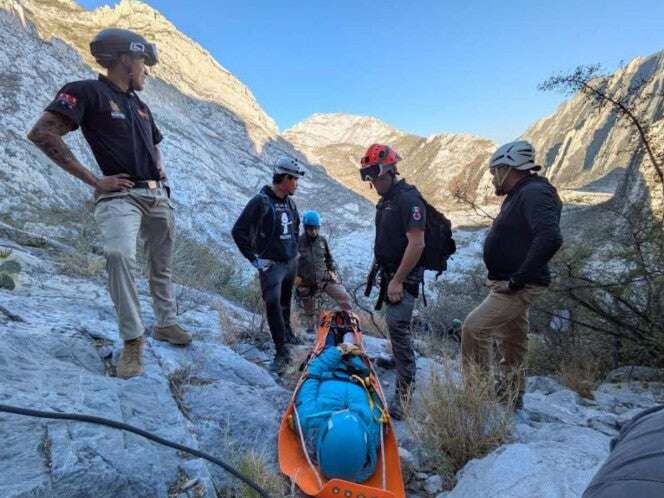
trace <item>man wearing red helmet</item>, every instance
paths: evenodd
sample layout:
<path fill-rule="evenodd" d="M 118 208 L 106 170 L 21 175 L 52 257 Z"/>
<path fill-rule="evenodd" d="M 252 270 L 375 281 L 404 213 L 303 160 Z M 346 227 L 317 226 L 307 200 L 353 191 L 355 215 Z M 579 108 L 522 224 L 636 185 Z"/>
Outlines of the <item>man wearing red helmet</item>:
<path fill-rule="evenodd" d="M 374 264 L 380 268 L 381 286 L 381 296 L 385 296 L 387 305 L 386 315 L 397 371 L 397 380 L 394 398 L 390 404 L 390 414 L 397 420 L 403 418 L 403 400 L 410 392 L 414 384 L 416 371 L 415 356 L 410 328 L 414 305 L 423 276 L 424 269 L 419 264 L 425 245 L 426 207 L 418 190 L 398 177 L 396 163 L 402 159 L 395 151 L 386 145 L 374 144 L 367 151 L 361 162 L 361 177 L 363 181 L 370 181 L 381 198 L 377 206 L 375 222 L 376 228 L 374 251 Z M 378 308 L 383 298 L 379 298 Z"/>

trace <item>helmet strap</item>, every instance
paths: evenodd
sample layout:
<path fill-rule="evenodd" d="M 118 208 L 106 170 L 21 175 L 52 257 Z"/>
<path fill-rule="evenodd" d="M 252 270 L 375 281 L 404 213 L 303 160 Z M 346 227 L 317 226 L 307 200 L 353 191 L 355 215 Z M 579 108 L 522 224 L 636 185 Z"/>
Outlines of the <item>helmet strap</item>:
<path fill-rule="evenodd" d="M 133 76 L 133 72 L 131 66 L 132 65 L 127 66 L 123 64 L 128 76 L 128 92 L 132 92 L 136 89 L 134 89 Z"/>
<path fill-rule="evenodd" d="M 497 192 L 503 192 L 503 186 L 512 169 L 512 168 L 506 166 L 500 167 L 496 169 L 493 182 L 495 188 Z"/>

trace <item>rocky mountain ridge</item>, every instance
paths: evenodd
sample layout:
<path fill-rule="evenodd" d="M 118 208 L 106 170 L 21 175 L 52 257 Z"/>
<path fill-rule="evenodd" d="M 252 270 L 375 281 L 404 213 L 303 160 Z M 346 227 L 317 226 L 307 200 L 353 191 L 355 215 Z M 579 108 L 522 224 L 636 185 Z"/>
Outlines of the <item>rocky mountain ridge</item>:
<path fill-rule="evenodd" d="M 282 136 L 290 142 L 311 161 L 322 164 L 328 173 L 359 194 L 375 201 L 378 197 L 358 175 L 359 161 L 368 146 L 374 143 L 387 143 L 393 146 L 404 159 L 399 164 L 399 170 L 403 177 L 418 186 L 428 200 L 439 208 L 454 203 L 453 192 L 460 187 L 483 199 L 487 196 L 490 184 L 488 171 L 482 166 L 496 147 L 492 141 L 465 134 L 441 134 L 423 137 L 403 132 L 375 118 L 342 114 L 315 114 L 284 132 Z"/>
<path fill-rule="evenodd" d="M 575 95 L 560 105 L 552 115 L 539 120 L 524 132 L 523 137 L 534 144 L 547 176 L 558 186 L 586 190 L 596 189 L 611 192 L 618 190 L 629 202 L 635 202 L 640 197 L 654 193 L 656 202 L 661 202 L 661 187 L 652 189 L 655 184 L 650 163 L 646 160 L 635 128 L 625 119 L 620 119 L 613 106 L 609 105 L 598 106 L 592 101 L 582 95 Z M 661 134 L 657 132 L 664 122 L 664 51 L 645 57 L 637 57 L 607 77 L 593 82 L 606 93 L 621 99 L 632 108 L 640 121 L 651 129 L 651 139 L 656 147 L 661 148 Z"/>
<path fill-rule="evenodd" d="M 376 201 L 376 195 L 361 183 L 357 174 L 358 162 L 367 146 L 375 142 L 392 144 L 405 159 L 399 166 L 403 175 L 421 188 L 432 202 L 440 207 L 454 207 L 453 192 L 460 186 L 470 199 L 483 203 L 494 201 L 485 162 L 497 146 L 492 141 L 470 135 L 448 134 L 419 137 L 393 127 L 375 118 L 342 114 L 315 114 L 283 132 L 283 136 L 312 161 L 322 164 L 328 173 L 361 195 Z M 638 147 L 635 129 L 624 120 L 619 120 L 612 106 L 598 106 L 581 95 L 575 95 L 562 103 L 554 113 L 535 122 L 521 136 L 535 145 L 538 160 L 544 168 L 542 173 L 573 199 L 579 197 L 571 190 L 600 194 L 610 194 L 618 190 L 631 192 L 627 197 L 634 200 L 653 182 L 646 179 L 653 174 L 644 162 L 643 150 Z M 656 130 L 664 115 L 664 51 L 645 57 L 638 57 L 599 83 L 607 93 L 624 96 L 630 88 L 638 88 L 626 101 L 634 104 L 639 120 L 652 127 L 652 139 L 658 143 Z M 630 178 L 644 176 L 645 182 L 625 181 L 625 172 L 631 172 Z M 600 202 L 607 196 L 597 195 Z M 641 86 L 643 79 L 648 83 Z"/>
<path fill-rule="evenodd" d="M 122 0 L 113 7 L 103 6 L 89 12 L 71 0 L 3 0 L 5 10 L 13 10 L 24 22 L 34 24 L 40 37 L 45 40 L 57 38 L 74 48 L 86 64 L 94 68 L 98 67 L 89 51 L 89 43 L 97 32 L 110 26 L 133 29 L 158 46 L 160 63 L 151 68 L 151 73 L 157 78 L 173 86 L 183 94 L 193 98 L 218 104 L 228 109 L 253 128 L 259 128 L 263 139 L 276 136 L 277 128 L 275 122 L 263 111 L 249 88 L 241 82 L 213 58 L 209 52 L 182 33 L 160 13 L 149 5 L 138 0 Z"/>

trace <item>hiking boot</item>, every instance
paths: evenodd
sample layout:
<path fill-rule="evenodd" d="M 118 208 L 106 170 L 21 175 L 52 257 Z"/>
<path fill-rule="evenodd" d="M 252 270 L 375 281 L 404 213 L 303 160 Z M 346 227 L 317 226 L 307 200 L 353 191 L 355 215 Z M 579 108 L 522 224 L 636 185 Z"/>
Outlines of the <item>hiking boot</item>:
<path fill-rule="evenodd" d="M 279 374 L 283 372 L 291 361 L 290 355 L 287 349 L 285 348 L 278 348 L 274 358 L 270 366 L 271 370 Z"/>
<path fill-rule="evenodd" d="M 137 376 L 143 373 L 144 367 L 143 351 L 144 349 L 144 337 L 142 336 L 132 340 L 124 341 L 124 346 L 116 368 L 117 376 L 126 379 Z"/>
<path fill-rule="evenodd" d="M 156 340 L 169 342 L 171 344 L 181 346 L 185 346 L 191 343 L 192 337 L 178 325 L 174 324 L 169 326 L 159 327 L 155 327 L 153 336 Z"/>

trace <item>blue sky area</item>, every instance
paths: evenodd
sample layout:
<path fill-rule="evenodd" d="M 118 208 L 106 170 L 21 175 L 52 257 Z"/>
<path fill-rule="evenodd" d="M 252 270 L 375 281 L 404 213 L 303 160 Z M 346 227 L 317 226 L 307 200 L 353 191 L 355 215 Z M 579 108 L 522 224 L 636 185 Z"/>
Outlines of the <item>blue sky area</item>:
<path fill-rule="evenodd" d="M 198 0 L 186 3 L 180 0 L 147 0 L 181 30 L 211 52 L 220 63 L 251 88 L 263 108 L 284 130 L 315 112 L 340 112 L 375 116 L 403 130 L 422 135 L 444 132 L 466 132 L 504 142 L 520 134 L 535 120 L 553 112 L 563 96 L 538 91 L 536 85 L 555 72 L 570 70 L 579 64 L 600 63 L 612 71 L 623 61 L 664 49 L 664 0 L 582 0 L 502 0 L 435 1 L 303 0 Z M 86 9 L 117 2 L 93 0 L 78 0 Z"/>

